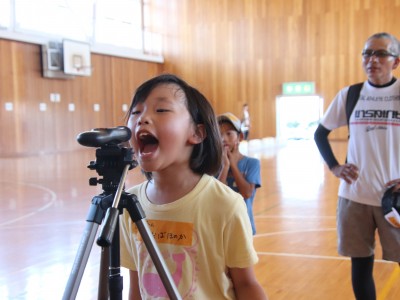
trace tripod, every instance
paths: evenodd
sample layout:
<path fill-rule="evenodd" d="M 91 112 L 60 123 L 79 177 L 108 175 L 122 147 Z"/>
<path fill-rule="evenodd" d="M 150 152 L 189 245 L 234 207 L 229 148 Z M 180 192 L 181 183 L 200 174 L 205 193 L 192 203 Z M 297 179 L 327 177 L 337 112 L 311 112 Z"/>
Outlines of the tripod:
<path fill-rule="evenodd" d="M 90 178 L 90 185 L 102 184 L 103 192 L 93 198 L 87 217 L 87 224 L 82 236 L 81 241 L 63 296 L 63 300 L 70 300 L 75 299 L 90 253 L 99 225 L 103 223 L 101 231 L 96 243 L 102 247 L 99 282 L 98 299 L 122 300 L 123 280 L 120 271 L 119 225 L 118 221 L 123 209 L 127 209 L 131 218 L 135 223 L 142 238 L 170 299 L 181 299 L 176 287 L 146 221 L 144 212 L 136 196 L 124 192 L 124 184 L 128 171 L 138 165 L 133 159 L 132 149 L 123 147 L 113 143 L 107 143 L 96 150 L 96 162 L 90 162 L 89 168 L 98 172 L 102 179 Z M 104 276 L 109 268 L 108 277 L 108 283 Z"/>

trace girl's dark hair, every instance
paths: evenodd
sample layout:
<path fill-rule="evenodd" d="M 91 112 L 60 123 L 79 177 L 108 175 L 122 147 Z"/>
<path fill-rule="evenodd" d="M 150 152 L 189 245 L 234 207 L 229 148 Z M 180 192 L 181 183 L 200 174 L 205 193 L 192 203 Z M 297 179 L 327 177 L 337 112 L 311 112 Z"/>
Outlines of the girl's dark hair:
<path fill-rule="evenodd" d="M 195 125 L 203 124 L 205 129 L 206 136 L 202 142 L 194 146 L 190 159 L 190 168 L 196 173 L 201 175 L 206 174 L 211 175 L 215 175 L 220 168 L 222 156 L 222 145 L 216 116 L 212 107 L 204 95 L 181 79 L 175 75 L 169 74 L 162 74 L 147 81 L 137 88 L 131 104 L 127 114 L 128 119 L 136 105 L 144 102 L 154 88 L 163 84 L 174 84 L 180 87 L 181 91 L 185 94 L 187 108 Z M 152 177 L 151 172 L 144 172 L 149 181 Z"/>

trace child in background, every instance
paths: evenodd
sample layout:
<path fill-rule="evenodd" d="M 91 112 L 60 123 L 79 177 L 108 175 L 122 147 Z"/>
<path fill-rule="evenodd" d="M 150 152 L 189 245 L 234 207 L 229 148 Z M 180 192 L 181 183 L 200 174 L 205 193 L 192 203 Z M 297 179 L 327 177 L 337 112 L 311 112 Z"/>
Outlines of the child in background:
<path fill-rule="evenodd" d="M 250 127 L 250 117 L 248 108 L 248 104 L 247 103 L 243 105 L 242 117 L 241 124 L 241 131 L 243 134 L 243 138 L 246 142 L 248 139 Z"/>
<path fill-rule="evenodd" d="M 221 162 L 222 148 L 216 118 L 211 105 L 201 93 L 176 76 L 167 74 L 158 76 L 144 83 L 137 89 L 130 107 L 128 125 L 132 132 L 131 142 L 136 158 L 148 180 L 126 191 L 137 196 L 146 215 L 146 218 L 182 299 L 266 299 L 265 293 L 255 278 L 253 266 L 258 260 L 253 244 L 250 224 L 242 197 L 212 176 L 218 171 Z M 121 265 L 129 269 L 130 279 L 130 299 L 169 299 L 142 240 L 128 212 L 124 211 L 121 220 Z"/>
<path fill-rule="evenodd" d="M 224 149 L 223 154 L 222 168 L 217 178 L 222 182 L 226 184 L 235 191 L 241 194 L 245 200 L 246 205 L 252 228 L 253 235 L 256 235 L 256 230 L 253 213 L 253 204 L 256 191 L 257 188 L 261 187 L 260 162 L 258 159 L 246 156 L 240 153 L 239 149 L 239 145 L 243 137 L 241 130 L 241 122 L 236 116 L 229 112 L 218 116 L 218 121 Z"/>

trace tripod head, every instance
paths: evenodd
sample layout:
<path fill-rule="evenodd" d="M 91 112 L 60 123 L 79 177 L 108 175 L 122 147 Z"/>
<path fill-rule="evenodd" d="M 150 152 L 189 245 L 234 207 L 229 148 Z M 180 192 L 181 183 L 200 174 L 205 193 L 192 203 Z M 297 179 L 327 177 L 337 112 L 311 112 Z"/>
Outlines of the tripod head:
<path fill-rule="evenodd" d="M 104 177 L 99 179 L 95 177 L 89 179 L 89 184 L 92 185 L 102 184 L 103 192 L 110 193 L 114 193 L 117 189 L 125 166 L 129 165 L 129 170 L 130 170 L 137 166 L 137 162 L 133 159 L 133 153 L 132 148 L 124 147 L 123 144 L 129 140 L 131 136 L 131 130 L 123 125 L 115 128 L 101 128 L 93 129 L 90 131 L 80 133 L 77 137 L 78 142 L 82 145 L 90 147 L 98 147 L 96 150 L 96 161 L 91 161 L 87 168 L 92 170 L 96 170 L 99 175 Z"/>

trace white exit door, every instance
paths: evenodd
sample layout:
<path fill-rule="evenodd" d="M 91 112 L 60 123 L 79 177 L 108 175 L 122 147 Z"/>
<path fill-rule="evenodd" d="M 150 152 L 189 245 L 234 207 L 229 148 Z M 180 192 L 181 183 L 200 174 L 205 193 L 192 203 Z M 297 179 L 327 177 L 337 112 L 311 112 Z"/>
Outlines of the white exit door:
<path fill-rule="evenodd" d="M 292 140 L 304 140 L 313 139 L 313 136 L 323 112 L 323 99 L 317 95 L 310 96 L 277 96 L 276 101 L 277 138 L 279 141 Z"/>

